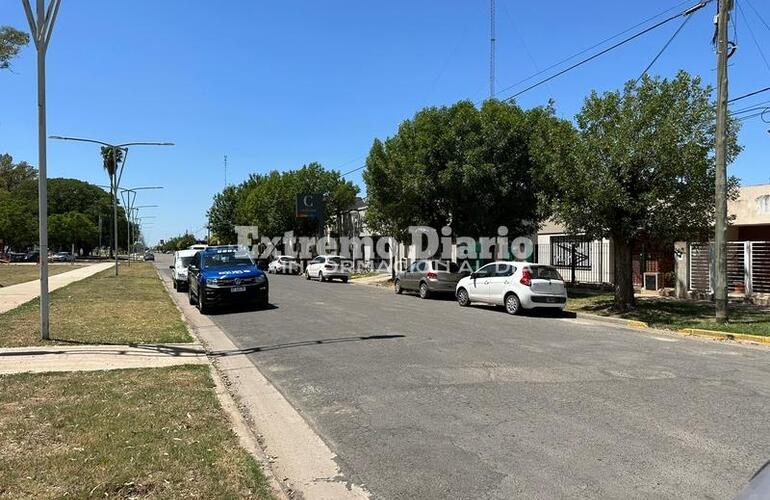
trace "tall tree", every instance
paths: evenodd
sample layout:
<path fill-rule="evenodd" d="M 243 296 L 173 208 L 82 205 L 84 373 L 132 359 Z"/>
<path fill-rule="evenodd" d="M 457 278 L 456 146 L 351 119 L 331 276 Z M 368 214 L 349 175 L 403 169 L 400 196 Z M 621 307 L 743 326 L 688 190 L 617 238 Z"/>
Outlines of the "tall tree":
<path fill-rule="evenodd" d="M 298 169 L 284 172 L 272 171 L 265 175 L 253 175 L 249 182 L 240 192 L 235 214 L 236 222 L 240 225 L 250 225 L 259 226 L 260 236 L 277 237 L 290 230 L 299 235 L 316 234 L 320 221 L 312 221 L 295 218 L 296 195 L 315 193 L 323 195 L 325 203 L 325 213 L 321 224 L 329 226 L 336 214 L 349 208 L 354 202 L 359 189 L 352 182 L 344 180 L 338 171 L 330 171 L 323 168 L 320 164 L 313 162 Z"/>
<path fill-rule="evenodd" d="M 22 161 L 18 163 L 13 163 L 13 157 L 9 154 L 0 154 L 0 189 L 11 191 L 17 188 L 23 183 L 27 181 L 33 181 L 37 179 L 37 170 L 26 162 Z"/>
<path fill-rule="evenodd" d="M 710 100 L 712 88 L 701 84 L 701 79 L 680 71 L 674 79 L 644 78 L 639 82 L 629 81 L 622 91 L 590 94 L 576 118 L 577 130 L 561 127 L 539 137 L 544 148 L 537 152 L 545 159 L 543 176 L 553 187 L 540 192 L 550 202 L 557 219 L 573 232 L 583 232 L 592 237 L 611 237 L 614 250 L 615 307 L 622 312 L 633 307 L 632 252 L 636 244 L 642 242 L 668 242 L 701 237 L 709 231 L 714 221 L 714 185 L 715 107 Z M 733 160 L 740 150 L 736 137 L 737 125 L 733 122 L 729 136 L 729 159 Z M 737 181 L 732 179 L 733 193 Z"/>
<path fill-rule="evenodd" d="M 0 26 L 0 70 L 9 68 L 11 60 L 18 55 L 22 48 L 29 44 L 29 35 L 10 26 Z"/>
<path fill-rule="evenodd" d="M 375 140 L 367 160 L 363 176 L 367 186 L 368 205 L 367 222 L 377 230 L 400 237 L 404 236 L 409 225 L 424 225 L 436 228 L 446 225 L 452 226 L 456 235 L 467 236 L 495 236 L 498 226 L 507 226 L 511 235 L 530 235 L 535 229 L 540 215 L 537 202 L 535 181 L 536 165 L 530 151 L 537 131 L 558 123 L 551 106 L 524 111 L 515 104 L 489 100 L 478 109 L 470 101 L 461 101 L 449 107 L 426 108 L 401 124 L 396 134 L 384 141 Z"/>
<path fill-rule="evenodd" d="M 80 249 L 90 249 L 97 245 L 98 237 L 98 228 L 88 216 L 79 212 L 68 212 L 61 214 L 54 214 L 49 217 L 49 236 L 52 247 L 67 250 L 74 244 L 77 252 Z"/>

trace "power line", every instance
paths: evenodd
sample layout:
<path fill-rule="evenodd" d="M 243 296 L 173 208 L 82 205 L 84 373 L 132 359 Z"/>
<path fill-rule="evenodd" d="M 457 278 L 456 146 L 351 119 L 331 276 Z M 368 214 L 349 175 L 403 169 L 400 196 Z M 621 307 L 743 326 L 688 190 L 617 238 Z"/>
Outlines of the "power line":
<path fill-rule="evenodd" d="M 679 34 L 688 22 L 693 16 L 687 15 L 679 27 L 668 40 L 661 49 L 655 56 L 639 77 L 637 78 L 636 83 L 638 83 L 642 78 L 647 73 L 669 46 L 673 41 Z"/>
<path fill-rule="evenodd" d="M 750 97 L 767 91 L 770 91 L 770 87 L 765 87 L 765 88 L 752 92 L 733 98 L 728 101 L 728 103 L 730 103 Z"/>
<path fill-rule="evenodd" d="M 635 34 L 620 41 L 613 45 L 558 72 L 557 73 L 539 81 L 505 99 L 505 101 L 510 101 L 523 94 L 566 73 L 603 55 L 639 37 L 664 25 L 682 16 L 688 16 L 701 9 L 713 0 L 705 0 L 681 13 L 669 17 Z"/>
<path fill-rule="evenodd" d="M 516 87 L 561 65 L 609 42 L 668 13 L 690 2 L 692 0 L 685 0 L 678 3 L 672 7 L 656 14 L 642 21 L 591 46 L 565 58 L 543 69 L 538 71 L 523 79 L 497 92 L 498 94 L 503 93 Z"/>
<path fill-rule="evenodd" d="M 758 11 L 749 0 L 745 0 L 746 2 L 752 10 L 760 20 L 765 27 L 770 31 L 770 26 L 764 19 Z"/>
<path fill-rule="evenodd" d="M 740 13 L 743 17 L 745 23 L 750 35 L 760 54 L 768 70 L 770 70 L 770 63 L 767 58 L 756 37 L 745 13 L 742 8 L 741 4 L 736 1 L 736 4 Z"/>
<path fill-rule="evenodd" d="M 342 174 L 341 173 L 341 177 L 344 177 L 350 174 L 363 169 L 366 168 L 366 165 L 364 165 L 349 171 Z"/>

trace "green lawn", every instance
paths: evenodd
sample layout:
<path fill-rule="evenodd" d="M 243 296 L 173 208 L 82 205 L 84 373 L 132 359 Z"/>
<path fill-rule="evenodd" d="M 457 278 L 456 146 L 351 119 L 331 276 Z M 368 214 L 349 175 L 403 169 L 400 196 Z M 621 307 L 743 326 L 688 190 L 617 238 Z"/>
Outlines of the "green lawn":
<path fill-rule="evenodd" d="M 570 290 L 567 310 L 600 315 L 619 317 L 647 322 L 652 327 L 677 330 L 685 328 L 694 328 L 736 333 L 770 336 L 770 308 L 739 304 L 731 304 L 730 321 L 726 324 L 717 324 L 714 320 L 714 303 L 685 301 L 659 297 L 637 297 L 637 304 L 635 310 L 622 314 L 616 313 L 613 309 L 613 294 L 592 294 L 580 291 Z"/>
<path fill-rule="evenodd" d="M 0 287 L 5 287 L 39 279 L 40 270 L 38 265 L 0 264 Z M 79 268 L 82 264 L 49 264 L 48 268 L 50 276 L 74 270 Z"/>
<path fill-rule="evenodd" d="M 88 372 L 7 375 L 0 377 L 0 498 L 270 498 L 270 490 L 257 462 L 241 447 L 218 403 L 207 367 L 187 365 L 179 367 Z"/>
<path fill-rule="evenodd" d="M 50 326 L 51 338 L 55 341 L 63 341 L 89 343 L 174 343 L 191 341 L 179 312 L 170 299 L 152 264 L 148 263 L 135 263 L 130 266 L 121 265 L 119 277 L 115 277 L 112 268 L 51 293 Z M 35 300 L 0 315 L 0 347 L 35 345 L 41 344 L 39 329 L 39 301 Z"/>

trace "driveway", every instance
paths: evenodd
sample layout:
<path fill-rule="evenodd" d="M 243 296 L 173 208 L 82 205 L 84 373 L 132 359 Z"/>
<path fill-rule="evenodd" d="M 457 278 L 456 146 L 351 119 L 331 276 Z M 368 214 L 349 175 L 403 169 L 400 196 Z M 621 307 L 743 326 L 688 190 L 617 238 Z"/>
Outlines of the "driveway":
<path fill-rule="evenodd" d="M 342 470 L 349 479 L 365 486 L 378 498 L 644 497 L 719 498 L 733 497 L 770 455 L 770 349 L 630 330 L 584 320 L 531 316 L 513 317 L 489 307 L 460 308 L 453 300 L 423 300 L 411 295 L 395 296 L 391 290 L 352 284 L 308 282 L 299 276 L 270 276 L 272 309 L 257 311 L 226 311 L 211 317 L 241 349 L 249 349 L 251 361 L 303 415 L 337 455 Z M 157 265 L 167 273 L 166 261 Z"/>

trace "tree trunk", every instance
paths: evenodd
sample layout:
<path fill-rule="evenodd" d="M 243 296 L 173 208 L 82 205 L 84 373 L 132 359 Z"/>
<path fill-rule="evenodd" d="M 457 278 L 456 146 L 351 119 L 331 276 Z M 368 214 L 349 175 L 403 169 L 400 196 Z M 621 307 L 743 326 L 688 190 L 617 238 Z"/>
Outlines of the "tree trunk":
<path fill-rule="evenodd" d="M 635 306 L 633 283 L 633 266 L 632 262 L 633 242 L 629 242 L 622 239 L 613 237 L 615 296 L 615 307 L 618 311 L 623 312 L 627 311 Z"/>

